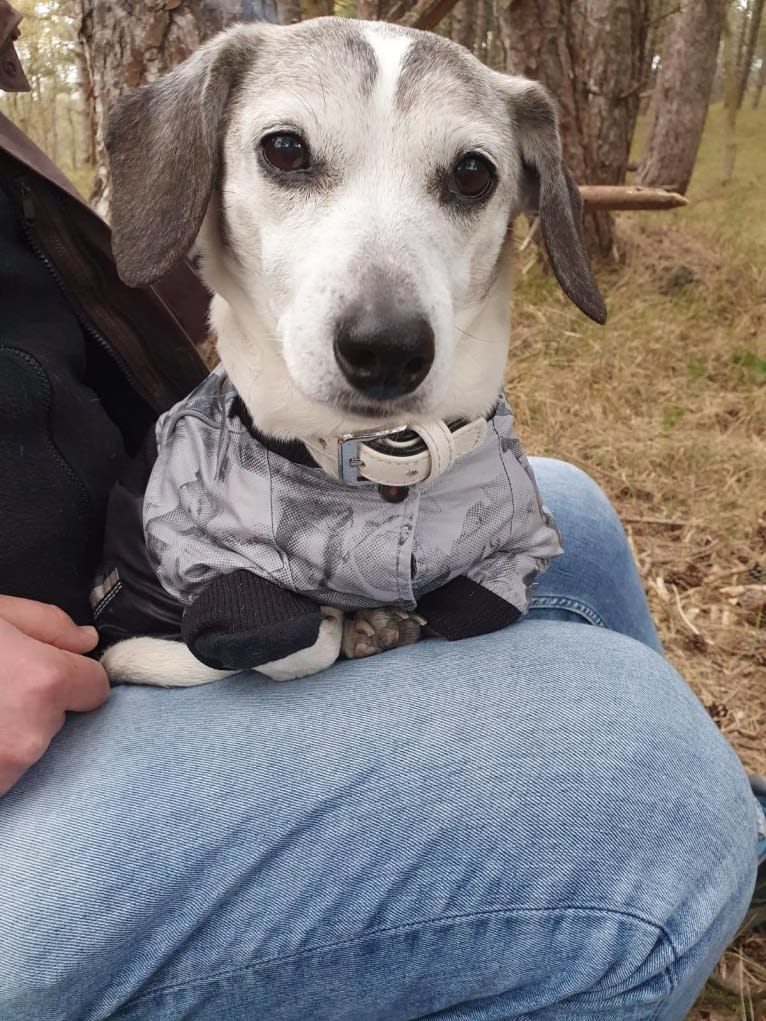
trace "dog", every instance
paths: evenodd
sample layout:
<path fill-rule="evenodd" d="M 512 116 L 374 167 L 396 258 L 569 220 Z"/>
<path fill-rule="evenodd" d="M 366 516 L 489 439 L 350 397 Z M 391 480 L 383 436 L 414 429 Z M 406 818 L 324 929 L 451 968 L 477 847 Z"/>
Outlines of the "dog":
<path fill-rule="evenodd" d="M 534 579 L 560 551 L 558 531 L 540 496 L 501 390 L 510 334 L 509 285 L 512 222 L 520 213 L 535 213 L 553 273 L 566 294 L 587 316 L 603 324 L 606 313 L 581 240 L 579 193 L 562 159 L 555 103 L 539 83 L 495 72 L 444 37 L 384 23 L 324 17 L 288 27 L 239 24 L 211 40 L 174 71 L 122 99 L 111 118 L 107 142 L 113 177 L 113 248 L 120 277 L 131 286 L 150 284 L 196 248 L 202 277 L 213 294 L 210 316 L 221 364 L 192 396 L 161 417 L 145 451 L 110 499 L 104 565 L 91 601 L 107 650 L 102 659 L 111 680 L 172 686 L 205 683 L 251 667 L 276 680 L 322 671 L 341 656 L 363 657 L 431 634 L 457 640 L 505 627 L 525 612 Z"/>

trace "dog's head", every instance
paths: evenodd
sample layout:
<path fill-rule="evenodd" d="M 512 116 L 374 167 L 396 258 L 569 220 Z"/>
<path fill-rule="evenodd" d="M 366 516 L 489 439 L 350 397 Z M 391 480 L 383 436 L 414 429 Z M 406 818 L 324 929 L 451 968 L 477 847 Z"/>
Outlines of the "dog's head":
<path fill-rule="evenodd" d="M 242 25 L 216 37 L 171 74 L 123 99 L 112 118 L 107 142 L 112 164 L 114 250 L 121 276 L 132 285 L 152 282 L 183 258 L 198 238 L 204 278 L 217 296 L 212 309 L 222 361 L 261 428 L 287 435 L 337 431 L 377 423 L 477 416 L 491 406 L 500 384 L 509 335 L 507 262 L 510 221 L 521 212 L 535 210 L 553 271 L 567 295 L 588 315 L 601 323 L 606 313 L 581 242 L 579 194 L 562 161 L 555 106 L 540 84 L 490 71 L 463 49 L 438 36 L 379 23 L 327 18 L 288 27 Z"/>

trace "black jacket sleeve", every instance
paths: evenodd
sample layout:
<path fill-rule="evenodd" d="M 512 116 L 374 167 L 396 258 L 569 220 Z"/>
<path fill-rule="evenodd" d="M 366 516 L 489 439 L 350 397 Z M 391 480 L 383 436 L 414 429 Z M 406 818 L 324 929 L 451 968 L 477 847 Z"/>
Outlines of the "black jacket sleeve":
<path fill-rule="evenodd" d="M 453 579 L 443 586 L 427 594 L 419 600 L 417 610 L 426 619 L 426 632 L 450 640 L 460 640 L 485 634 L 501 629 L 516 621 L 521 615 L 518 609 L 488 589 L 468 578 L 462 576 Z"/>
<path fill-rule="evenodd" d="M 216 669 L 248 669 L 281 659 L 314 644 L 318 637 L 322 616 L 320 606 L 307 598 L 284 589 L 261 577 L 243 570 L 215 578 L 185 611 L 182 623 L 182 637 L 193 654 L 203 663 Z"/>

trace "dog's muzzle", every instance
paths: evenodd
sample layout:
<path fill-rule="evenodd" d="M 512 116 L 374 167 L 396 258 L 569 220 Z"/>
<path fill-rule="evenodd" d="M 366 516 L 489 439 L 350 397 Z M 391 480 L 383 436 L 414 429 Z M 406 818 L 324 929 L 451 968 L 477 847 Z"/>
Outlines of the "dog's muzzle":
<path fill-rule="evenodd" d="M 416 426 L 399 426 L 385 430 L 347 434 L 330 439 L 319 438 L 306 444 L 314 459 L 330 475 L 352 486 L 370 485 L 404 487 L 431 482 L 448 471 L 458 459 L 480 446 L 486 437 L 487 419 L 482 417 L 469 422 L 462 420 L 449 424 L 442 421 Z"/>

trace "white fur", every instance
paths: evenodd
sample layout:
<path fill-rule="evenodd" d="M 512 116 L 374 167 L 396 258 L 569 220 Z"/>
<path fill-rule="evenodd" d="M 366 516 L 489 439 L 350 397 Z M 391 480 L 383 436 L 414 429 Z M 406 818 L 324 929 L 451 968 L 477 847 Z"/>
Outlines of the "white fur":
<path fill-rule="evenodd" d="M 182 687 L 200 685 L 231 676 L 240 671 L 219 671 L 206 666 L 198 661 L 184 643 L 147 637 L 138 637 L 122 641 L 108 649 L 100 660 L 112 682 L 144 684 L 166 687 Z"/>
<path fill-rule="evenodd" d="M 146 637 L 137 637 L 119 642 L 106 651 L 101 660 L 102 665 L 113 682 L 132 683 L 166 687 L 183 687 L 201 685 L 236 675 L 240 670 L 222 671 L 208 667 L 195 658 L 186 645 L 180 642 Z M 343 612 L 334 608 L 322 607 L 323 619 L 316 642 L 310 647 L 277 661 L 259 666 L 256 671 L 276 681 L 291 680 L 316 673 L 327 668 L 339 658 L 343 631 Z"/>
<path fill-rule="evenodd" d="M 378 74 L 373 97 L 373 102 L 377 108 L 377 114 L 380 119 L 386 120 L 389 112 L 395 103 L 396 90 L 404 57 L 413 44 L 413 38 L 408 35 L 393 34 L 380 26 L 370 22 L 364 28 L 364 35 L 374 51 L 378 64 Z"/>

